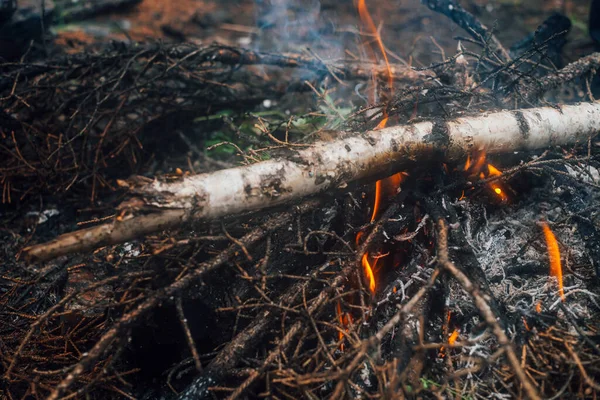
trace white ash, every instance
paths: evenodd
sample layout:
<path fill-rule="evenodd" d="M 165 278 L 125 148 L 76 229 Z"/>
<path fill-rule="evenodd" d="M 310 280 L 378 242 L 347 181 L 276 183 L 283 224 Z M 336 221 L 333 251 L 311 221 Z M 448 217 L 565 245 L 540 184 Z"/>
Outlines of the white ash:
<path fill-rule="evenodd" d="M 534 313 L 537 305 L 540 301 L 544 309 L 551 310 L 560 303 L 556 278 L 549 276 L 549 261 L 544 236 L 538 223 L 545 218 L 549 223 L 559 243 L 561 254 L 565 295 L 567 299 L 566 304 L 579 317 L 590 318 L 597 309 L 600 299 L 585 287 L 594 274 L 591 270 L 592 263 L 585 247 L 585 237 L 583 239 L 573 223 L 557 223 L 566 218 L 568 212 L 564 209 L 543 204 L 515 204 L 487 215 L 476 206 L 463 202 L 454 204 L 465 211 L 465 215 L 473 216 L 462 220 L 461 227 L 490 283 L 490 290 L 499 303 L 505 306 L 509 313 L 519 312 L 524 315 Z M 452 285 L 451 302 L 457 305 L 472 303 L 470 297 L 457 285 Z M 482 218 L 473 218 L 479 211 Z M 585 269 L 585 274 L 577 272 Z"/>
<path fill-rule="evenodd" d="M 27 213 L 25 217 L 27 218 L 36 217 L 37 217 L 37 224 L 42 224 L 48 221 L 48 219 L 58 215 L 61 213 L 56 209 L 49 209 L 41 212 L 33 211 Z"/>

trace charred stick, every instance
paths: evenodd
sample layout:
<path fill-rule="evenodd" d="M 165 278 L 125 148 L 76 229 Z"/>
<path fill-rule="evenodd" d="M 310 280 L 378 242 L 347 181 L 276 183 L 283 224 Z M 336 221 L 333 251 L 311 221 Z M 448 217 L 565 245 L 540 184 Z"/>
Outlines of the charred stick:
<path fill-rule="evenodd" d="M 466 31 L 478 41 L 488 41 L 491 48 L 499 57 L 501 61 L 506 62 L 510 60 L 510 56 L 508 52 L 501 43 L 489 29 L 484 25 L 472 14 L 467 11 L 459 4 L 454 0 L 421 0 L 425 4 L 432 10 L 438 12 L 448 17 L 454 22 Z"/>
<path fill-rule="evenodd" d="M 62 235 L 50 242 L 29 247 L 24 250 L 26 256 L 39 260 L 47 260 L 70 253 L 87 251 L 103 245 L 121 243 L 153 232 L 178 226 L 189 220 L 212 220 L 231 215 L 264 209 L 330 190 L 346 187 L 348 183 L 381 177 L 407 168 L 417 159 L 429 158 L 435 152 L 444 151 L 449 159 L 459 159 L 472 148 L 484 148 L 490 154 L 587 142 L 588 138 L 600 131 L 600 103 L 583 103 L 576 105 L 505 111 L 445 121 L 422 122 L 410 125 L 402 125 L 353 135 L 329 142 L 319 142 L 300 150 L 290 150 L 291 156 L 184 178 L 180 181 L 172 183 L 155 182 L 134 190 L 148 207 L 166 210 L 146 216 L 136 217 Z"/>
<path fill-rule="evenodd" d="M 201 61 L 217 62 L 228 65 L 268 65 L 286 68 L 298 68 L 307 69 L 338 78 L 349 80 L 367 80 L 372 79 L 373 75 L 381 79 L 389 79 L 387 67 L 367 61 L 357 61 L 348 62 L 344 60 L 340 61 L 325 62 L 317 57 L 299 54 L 288 53 L 284 54 L 260 52 L 244 49 L 218 45 L 203 49 L 185 44 L 170 49 L 169 54 L 179 59 L 186 58 L 192 59 L 197 58 Z M 395 81 L 416 81 L 435 76 L 432 72 L 419 71 L 404 65 L 391 65 L 392 76 Z"/>
<path fill-rule="evenodd" d="M 269 307 L 263 311 L 241 332 L 222 349 L 219 353 L 208 365 L 203 374 L 190 385 L 180 396 L 180 400 L 184 400 L 193 395 L 202 397 L 209 394 L 206 390 L 209 386 L 209 382 L 213 386 L 220 378 L 224 374 L 235 367 L 243 356 L 261 342 L 268 330 L 273 324 L 279 314 L 278 312 Z M 293 285 L 280 297 L 278 303 L 284 305 L 291 305 L 298 302 L 301 294 L 310 288 L 311 280 L 307 280 Z M 344 268 L 336 277 L 331 284 L 328 290 L 340 287 L 348 278 L 348 277 L 355 269 L 354 264 Z"/>
<path fill-rule="evenodd" d="M 228 400 L 234 400 L 240 396 L 261 376 L 263 371 L 283 352 L 287 349 L 294 339 L 305 327 L 305 321 L 297 321 L 288 331 L 284 337 L 278 344 L 275 349 L 271 350 L 259 369 L 254 371 L 230 396 Z M 351 265 L 343 269 L 342 273 L 336 276 L 332 283 L 315 298 L 308 307 L 306 311 L 309 316 L 317 316 L 322 311 L 337 287 L 341 286 L 347 279 L 350 274 L 355 271 L 355 266 Z M 184 400 L 193 399 L 189 396 L 184 395 L 178 400 Z"/>
<path fill-rule="evenodd" d="M 344 388 L 346 378 L 352 374 L 367 355 L 369 349 L 374 348 L 380 344 L 385 336 L 408 317 L 428 293 L 435 283 L 440 273 L 440 269 L 436 268 L 432 273 L 425 285 L 420 288 L 417 292 L 407 303 L 402 306 L 398 306 L 399 310 L 377 333 L 364 340 L 354 348 L 356 353 L 351 361 L 342 372 L 337 374 L 337 376 L 332 376 L 332 379 L 336 378 L 340 379 L 337 384 L 333 394 L 330 398 L 334 399 L 341 398 Z"/>
<path fill-rule="evenodd" d="M 453 255 L 460 264 L 461 268 L 469 278 L 474 285 L 481 291 L 488 301 L 492 311 L 498 318 L 500 326 L 504 328 L 506 325 L 506 318 L 497 301 L 490 290 L 488 279 L 477 258 L 471 246 L 469 245 L 462 229 L 451 229 L 448 234 L 453 245 Z M 429 199 L 425 200 L 429 212 L 437 219 L 445 214 L 451 225 L 459 225 L 460 223 L 456 210 L 448 195 L 442 195 L 440 203 L 438 203 Z M 444 204 L 443 210 L 439 204 Z"/>
<path fill-rule="evenodd" d="M 520 361 L 517 356 L 510 340 L 500 325 L 490 305 L 490 302 L 477 286 L 473 284 L 469 277 L 456 266 L 450 259 L 448 247 L 448 228 L 446 222 L 443 218 L 439 218 L 436 225 L 437 241 L 437 255 L 439 265 L 456 279 L 462 287 L 473 299 L 475 304 L 481 315 L 496 337 L 506 356 L 509 363 L 513 369 L 515 374 L 522 385 L 529 399 L 537 400 L 541 398 L 533 384 L 520 365 Z"/>
<path fill-rule="evenodd" d="M 90 368 L 107 351 L 114 341 L 126 334 L 128 330 L 149 312 L 155 308 L 158 304 L 168 302 L 195 282 L 206 273 L 219 267 L 229 260 L 239 249 L 238 245 L 233 244 L 210 261 L 198 265 L 187 274 L 167 287 L 155 293 L 133 309 L 125 314 L 108 330 L 102 336 L 90 350 L 84 354 L 70 372 L 54 389 L 48 398 L 50 400 L 56 400 L 62 397 L 82 374 Z M 291 211 L 279 214 L 270 218 L 263 224 L 257 227 L 242 237 L 239 241 L 246 246 L 254 244 L 265 237 L 269 233 L 278 229 L 288 222 L 296 213 Z M 297 212 L 303 213 L 315 206 L 315 202 L 305 202 L 297 208 Z"/>
<path fill-rule="evenodd" d="M 555 73 L 549 74 L 544 77 L 525 85 L 524 92 L 527 99 L 534 99 L 539 97 L 550 90 L 556 89 L 562 85 L 581 77 L 588 73 L 600 70 L 600 53 L 593 53 L 569 64 Z"/>
<path fill-rule="evenodd" d="M 130 273 L 125 276 L 120 275 L 112 277 L 93 283 L 86 287 L 80 290 L 74 291 L 61 299 L 58 303 L 51 307 L 43 314 L 36 318 L 35 322 L 31 324 L 29 329 L 20 343 L 18 348 L 12 356 L 11 362 L 4 374 L 5 379 L 11 379 L 11 374 L 17 363 L 25 347 L 37 329 L 39 327 L 45 322 L 58 312 L 59 309 L 67 304 L 78 296 L 102 286 L 112 283 L 116 281 L 146 276 L 150 274 L 147 272 L 138 272 L 134 273 Z"/>

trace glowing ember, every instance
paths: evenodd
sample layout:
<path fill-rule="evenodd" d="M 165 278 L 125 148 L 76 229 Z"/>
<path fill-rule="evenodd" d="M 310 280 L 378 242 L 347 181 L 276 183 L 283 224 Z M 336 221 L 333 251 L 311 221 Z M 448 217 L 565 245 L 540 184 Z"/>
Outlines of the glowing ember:
<path fill-rule="evenodd" d="M 566 300 L 565 299 L 563 287 L 562 270 L 560 252 L 558 244 L 554 234 L 551 230 L 549 226 L 546 222 L 542 222 L 542 228 L 544 232 L 549 258 L 550 264 L 550 275 L 556 277 L 558 281 L 559 293 L 562 301 Z"/>
<path fill-rule="evenodd" d="M 542 303 L 543 302 L 539 301 L 538 302 L 536 305 L 536 311 L 537 313 L 541 313 L 542 311 Z"/>

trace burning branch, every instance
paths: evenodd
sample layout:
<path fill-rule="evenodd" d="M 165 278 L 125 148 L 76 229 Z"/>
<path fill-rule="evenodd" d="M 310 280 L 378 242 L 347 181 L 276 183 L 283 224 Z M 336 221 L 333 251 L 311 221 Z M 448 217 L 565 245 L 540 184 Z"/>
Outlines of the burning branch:
<path fill-rule="evenodd" d="M 429 121 L 374 130 L 329 142 L 316 143 L 308 148 L 291 152 L 290 157 L 188 177 L 173 183 L 156 182 L 132 191 L 140 197 L 144 208 L 158 211 L 145 216 L 134 217 L 60 236 L 49 243 L 32 246 L 24 250 L 26 255 L 34 259 L 45 260 L 75 252 L 87 251 L 102 245 L 121 243 L 152 232 L 177 227 L 188 221 L 211 220 L 285 204 L 301 198 L 334 189 L 343 188 L 349 183 L 369 179 L 404 169 L 416 159 L 429 159 L 434 152 L 444 151 L 450 159 L 460 158 L 471 148 L 484 148 L 489 153 L 500 153 L 526 149 L 534 149 L 585 142 L 600 130 L 600 103 L 582 103 L 577 105 L 505 111 L 445 121 Z"/>

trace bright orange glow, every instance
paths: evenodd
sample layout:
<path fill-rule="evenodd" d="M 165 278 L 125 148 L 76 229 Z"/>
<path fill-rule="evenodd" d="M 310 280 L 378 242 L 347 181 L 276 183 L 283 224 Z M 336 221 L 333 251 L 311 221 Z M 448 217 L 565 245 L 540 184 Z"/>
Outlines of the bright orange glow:
<path fill-rule="evenodd" d="M 348 326 L 353 323 L 351 314 L 342 312 L 341 305 L 340 301 L 338 300 L 336 307 L 336 309 L 339 320 L 345 331 L 348 331 Z M 338 338 L 340 342 L 342 341 L 345 335 L 342 331 L 338 331 Z M 344 343 L 340 343 L 340 350 L 344 352 Z"/>
<path fill-rule="evenodd" d="M 538 302 L 536 305 L 536 311 L 537 313 L 541 313 L 542 311 L 542 303 L 543 302 L 539 301 Z"/>
<path fill-rule="evenodd" d="M 499 183 L 497 182 L 490 182 L 489 185 L 500 198 L 503 202 L 508 200 L 508 196 L 506 194 L 502 189 Z M 495 176 L 501 176 L 502 172 L 491 164 L 487 164 L 488 170 L 488 177 Z"/>
<path fill-rule="evenodd" d="M 377 126 L 376 129 L 382 129 L 386 127 L 388 121 L 388 117 L 386 116 L 385 115 L 387 115 L 388 114 L 384 111 L 384 118 Z"/>
<path fill-rule="evenodd" d="M 389 177 L 376 182 L 375 193 L 375 197 L 372 216 L 371 217 L 371 223 L 376 219 L 380 206 L 381 200 L 383 196 L 390 197 L 396 194 L 398 190 L 403 179 L 402 173 L 397 173 Z"/>
<path fill-rule="evenodd" d="M 459 335 L 459 331 L 455 329 L 451 335 L 448 340 L 448 342 L 450 345 L 454 345 Z"/>
<path fill-rule="evenodd" d="M 470 177 L 479 176 L 479 179 L 484 179 L 496 176 L 501 176 L 502 172 L 497 168 L 490 164 L 486 164 L 486 152 L 483 150 L 479 150 L 475 152 L 477 154 L 477 161 L 474 163 L 472 162 L 471 155 L 467 155 L 467 159 L 464 166 L 464 171 L 468 172 Z M 488 185 L 499 198 L 504 202 L 508 201 L 508 197 L 501 183 L 496 181 L 497 182 L 490 182 Z M 484 171 L 487 165 L 487 176 Z M 463 199 L 464 193 L 463 194 L 459 200 Z"/>
<path fill-rule="evenodd" d="M 476 172 L 481 170 L 482 169 L 486 162 L 486 155 L 485 151 L 481 151 L 481 152 L 476 162 L 473 166 L 474 171 Z"/>
<path fill-rule="evenodd" d="M 559 293 L 562 301 L 566 300 L 565 299 L 563 287 L 562 270 L 560 252 L 558 244 L 554 234 L 551 230 L 549 226 L 546 222 L 542 222 L 542 226 L 544 233 L 549 257 L 550 265 L 550 275 L 556 277 L 558 281 Z"/>
<path fill-rule="evenodd" d="M 373 222 L 376 218 L 378 212 L 381 199 L 382 184 L 382 180 L 378 180 L 376 183 L 375 192 L 375 197 L 372 216 L 371 217 L 371 222 Z"/>
<path fill-rule="evenodd" d="M 497 169 L 497 168 L 490 164 L 488 164 L 489 177 L 490 176 L 498 176 L 502 175 L 501 171 Z"/>
<path fill-rule="evenodd" d="M 464 171 L 468 171 L 470 169 L 471 165 L 471 158 L 469 153 L 467 156 L 467 159 L 464 167 Z"/>
<path fill-rule="evenodd" d="M 373 270 L 368 260 L 368 253 L 365 253 L 362 258 L 362 264 L 365 275 L 369 282 L 369 289 L 372 294 L 375 294 L 376 290 L 375 276 L 374 275 Z"/>

